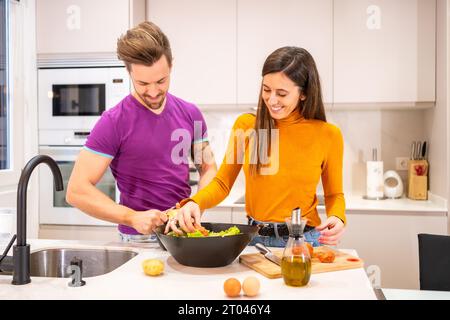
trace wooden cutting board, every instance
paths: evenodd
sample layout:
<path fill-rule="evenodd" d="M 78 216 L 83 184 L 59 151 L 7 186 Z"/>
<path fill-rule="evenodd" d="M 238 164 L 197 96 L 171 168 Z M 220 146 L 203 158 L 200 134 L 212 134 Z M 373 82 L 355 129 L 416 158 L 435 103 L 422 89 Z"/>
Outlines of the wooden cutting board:
<path fill-rule="evenodd" d="M 317 253 L 325 251 L 332 251 L 337 255 L 333 263 L 321 263 L 317 257 L 312 258 L 312 274 L 319 273 L 328 272 L 351 269 L 364 267 L 364 263 L 362 259 L 356 257 L 324 246 L 314 248 L 314 253 Z M 262 274 L 268 278 L 272 279 L 281 277 L 281 267 L 265 258 L 261 253 L 254 253 L 252 254 L 244 254 L 239 257 L 239 262 Z M 273 250 L 271 251 L 280 258 L 282 257 L 283 249 Z"/>

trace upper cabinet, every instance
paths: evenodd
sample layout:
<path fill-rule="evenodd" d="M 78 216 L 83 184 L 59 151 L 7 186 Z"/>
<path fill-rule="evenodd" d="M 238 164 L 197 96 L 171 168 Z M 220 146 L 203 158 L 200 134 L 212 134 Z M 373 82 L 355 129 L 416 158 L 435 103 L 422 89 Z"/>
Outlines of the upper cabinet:
<path fill-rule="evenodd" d="M 285 46 L 296 46 L 304 48 L 310 52 L 316 63 L 320 75 L 324 102 L 332 103 L 332 76 L 333 72 L 332 57 L 332 35 L 333 31 L 332 27 L 333 1 L 329 0 L 238 0 L 237 19 L 237 102 L 241 104 L 256 104 L 258 99 L 262 79 L 261 75 L 264 62 L 268 55 L 278 48 Z"/>
<path fill-rule="evenodd" d="M 334 24 L 333 28 L 334 36 L 334 104 L 367 104 L 377 103 L 381 105 L 400 104 L 410 107 L 417 105 L 432 105 L 435 100 L 435 46 L 436 0 L 339 0 L 334 2 Z"/>
<path fill-rule="evenodd" d="M 117 38 L 125 32 L 129 27 L 137 22 L 145 20 L 145 1 L 141 0 L 75 0 L 37 0 L 36 8 L 37 54 L 51 54 L 92 53 L 116 53 Z"/>
<path fill-rule="evenodd" d="M 256 104 L 261 86 L 261 73 L 263 64 L 268 55 L 276 49 L 283 46 L 300 46 L 310 51 L 316 61 L 321 77 L 325 102 L 332 102 L 332 0 L 317 0 L 313 2 L 309 0 L 240 0 L 236 1 L 224 0 L 202 0 L 176 1 L 176 7 L 172 1 L 158 0 L 147 0 L 147 18 L 159 25 L 169 38 L 172 46 L 174 61 L 171 85 L 171 91 L 176 95 L 199 104 Z"/>
<path fill-rule="evenodd" d="M 236 2 L 227 0 L 200 0 L 178 1 L 156 0 L 148 0 L 147 5 L 147 19 L 157 24 L 168 37 L 171 44 L 173 59 L 173 65 L 170 91 L 181 98 L 199 104 L 236 104 Z"/>
<path fill-rule="evenodd" d="M 321 80 L 324 101 L 327 106 L 359 108 L 363 109 L 371 106 L 392 108 L 435 105 L 436 0 L 213 0 L 168 1 L 164 0 L 37 0 L 37 42 L 38 62 L 41 67 L 51 65 L 54 56 L 64 57 L 58 63 L 84 56 L 102 56 L 95 61 L 117 61 L 116 52 L 117 38 L 133 25 L 147 19 L 156 23 L 169 37 L 174 57 L 171 90 L 177 96 L 200 105 L 227 104 L 256 105 L 260 89 L 262 66 L 268 55 L 276 49 L 285 46 L 299 46 L 308 50 L 316 62 Z"/>
<path fill-rule="evenodd" d="M 285 46 L 299 46 L 308 50 L 316 62 L 321 81 L 325 106 L 336 108 L 397 108 L 435 105 L 436 0 L 234 0 L 197 0 L 183 1 L 147 0 L 147 18 L 159 25 L 171 41 L 174 59 L 171 90 L 174 94 L 198 104 L 227 104 L 256 105 L 260 89 L 262 66 L 268 55 L 276 49 Z"/>

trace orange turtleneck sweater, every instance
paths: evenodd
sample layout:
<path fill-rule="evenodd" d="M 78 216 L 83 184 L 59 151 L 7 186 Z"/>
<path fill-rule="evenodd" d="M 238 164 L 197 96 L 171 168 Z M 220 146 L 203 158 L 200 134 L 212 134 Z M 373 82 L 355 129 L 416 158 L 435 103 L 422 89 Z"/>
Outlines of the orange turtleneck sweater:
<path fill-rule="evenodd" d="M 272 144 L 273 152 L 270 157 L 270 167 L 266 173 L 254 175 L 249 172 L 249 144 L 247 139 L 244 147 L 238 147 L 237 139 L 234 133 L 240 129 L 244 131 L 254 128 L 256 117 L 251 114 L 244 114 L 238 117 L 234 125 L 227 151 L 222 164 L 214 179 L 204 188 L 191 198 L 181 202 L 182 206 L 186 201 L 192 200 L 196 202 L 202 210 L 216 206 L 227 197 L 242 167 L 244 171 L 246 181 L 245 192 L 245 207 L 247 214 L 257 220 L 267 222 L 284 222 L 294 208 L 300 207 L 302 211 L 302 217 L 308 219 L 308 225 L 317 226 L 321 223 L 316 207 L 318 203 L 316 192 L 317 185 L 321 176 L 325 197 L 325 203 L 327 216 L 336 216 L 346 223 L 345 210 L 345 203 L 342 184 L 343 150 L 343 139 L 339 128 L 329 123 L 318 120 L 306 120 L 295 110 L 287 118 L 275 121 L 275 128 L 279 130 L 278 144 Z M 243 157 L 243 161 L 239 161 L 239 157 Z"/>

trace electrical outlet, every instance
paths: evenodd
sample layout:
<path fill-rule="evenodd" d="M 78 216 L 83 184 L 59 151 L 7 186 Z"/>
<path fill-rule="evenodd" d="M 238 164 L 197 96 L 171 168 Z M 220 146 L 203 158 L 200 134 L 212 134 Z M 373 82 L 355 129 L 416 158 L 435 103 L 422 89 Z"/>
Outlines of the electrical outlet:
<path fill-rule="evenodd" d="M 396 160 L 396 170 L 402 171 L 405 170 L 405 171 L 408 170 L 408 164 L 409 158 L 407 157 L 397 157 Z"/>

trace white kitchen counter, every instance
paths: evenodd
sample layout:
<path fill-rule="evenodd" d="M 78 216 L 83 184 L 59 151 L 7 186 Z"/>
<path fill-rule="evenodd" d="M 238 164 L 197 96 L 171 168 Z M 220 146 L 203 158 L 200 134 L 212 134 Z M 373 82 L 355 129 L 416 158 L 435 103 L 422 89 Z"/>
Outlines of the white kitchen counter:
<path fill-rule="evenodd" d="M 377 299 L 370 282 L 363 268 L 317 274 L 313 274 L 309 284 L 305 287 L 297 288 L 285 286 L 283 279 L 269 279 L 240 264 L 237 259 L 231 264 L 225 267 L 217 268 L 193 268 L 180 265 L 166 252 L 161 250 L 157 244 L 136 244 L 132 246 L 128 244 L 116 243 L 49 240 L 29 240 L 32 252 L 43 248 L 83 248 L 128 249 L 135 250 L 139 254 L 115 270 L 105 275 L 88 278 L 84 278 L 86 285 L 82 287 L 74 288 L 68 286 L 69 278 L 54 278 L 32 277 L 32 282 L 26 285 L 15 286 L 11 284 L 12 276 L 0 275 L 0 300 L 7 299 L 156 299 L 170 299 L 181 300 L 185 299 L 206 300 L 227 299 L 223 291 L 223 283 L 227 278 L 236 277 L 242 282 L 247 276 L 256 276 L 261 282 L 260 294 L 254 298 L 241 297 L 233 300 L 256 299 L 278 300 L 283 299 Z M 144 274 L 141 267 L 141 261 L 150 258 L 157 258 L 165 261 L 165 271 L 163 275 L 156 277 L 149 277 Z M 256 251 L 254 247 L 247 247 L 243 253 L 250 253 Z M 348 253 L 356 255 L 355 250 L 342 250 Z M 3 251 L 6 244 L 1 244 L 0 251 Z"/>
<path fill-rule="evenodd" d="M 420 290 L 393 289 L 385 288 L 382 291 L 387 301 L 388 300 L 450 300 L 450 291 L 442 291 Z"/>
<path fill-rule="evenodd" d="M 387 211 L 410 212 L 415 212 L 419 213 L 423 212 L 437 214 L 443 214 L 447 215 L 447 204 L 445 200 L 437 197 L 430 196 L 430 199 L 425 201 L 413 200 L 407 198 L 378 200 L 366 200 L 361 197 L 363 196 L 353 195 L 345 195 L 346 205 L 346 211 Z M 239 199 L 244 193 L 243 191 L 239 190 L 241 192 L 233 192 L 232 190 L 227 198 L 218 205 L 218 207 L 240 208 L 244 209 L 246 204 L 236 204 L 235 201 Z M 318 210 L 325 210 L 325 205 L 318 205 Z"/>

